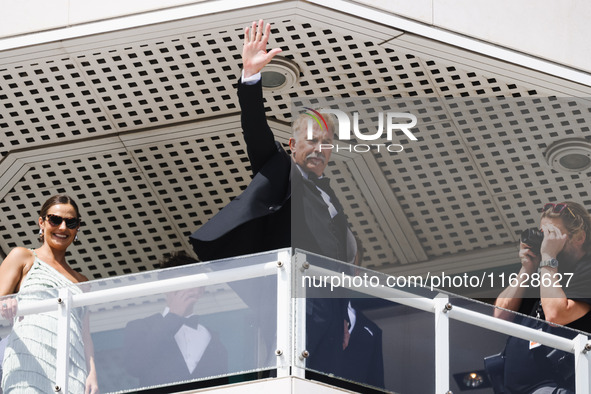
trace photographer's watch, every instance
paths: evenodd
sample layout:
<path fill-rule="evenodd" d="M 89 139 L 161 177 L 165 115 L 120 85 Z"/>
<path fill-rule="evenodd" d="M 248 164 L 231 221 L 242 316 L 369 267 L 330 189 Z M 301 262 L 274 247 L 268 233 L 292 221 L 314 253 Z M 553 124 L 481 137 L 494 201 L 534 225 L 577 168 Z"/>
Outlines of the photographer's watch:
<path fill-rule="evenodd" d="M 549 259 L 547 259 L 541 262 L 539 266 L 541 268 L 546 266 L 557 269 L 559 264 L 557 259 L 553 258 Z"/>

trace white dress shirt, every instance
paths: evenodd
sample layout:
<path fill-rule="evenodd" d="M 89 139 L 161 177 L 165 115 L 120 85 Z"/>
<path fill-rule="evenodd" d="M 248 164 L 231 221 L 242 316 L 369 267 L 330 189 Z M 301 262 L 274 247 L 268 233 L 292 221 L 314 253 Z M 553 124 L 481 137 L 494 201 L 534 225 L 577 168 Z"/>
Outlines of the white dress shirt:
<path fill-rule="evenodd" d="M 200 323 L 196 329 L 183 324 L 179 329 L 174 336 L 176 342 L 182 354 L 189 372 L 192 373 L 201 359 L 205 351 L 211 340 L 211 333 L 204 327 Z M 167 306 L 161 315 L 165 316 L 169 313 L 169 308 Z"/>

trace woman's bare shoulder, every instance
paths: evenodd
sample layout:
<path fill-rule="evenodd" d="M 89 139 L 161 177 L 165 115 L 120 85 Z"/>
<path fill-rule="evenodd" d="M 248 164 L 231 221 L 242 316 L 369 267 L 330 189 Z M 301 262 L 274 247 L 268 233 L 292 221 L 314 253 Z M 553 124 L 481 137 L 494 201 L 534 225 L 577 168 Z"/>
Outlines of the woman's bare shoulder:
<path fill-rule="evenodd" d="M 73 274 L 75 278 L 76 278 L 78 283 L 84 282 L 88 281 L 88 278 L 82 274 L 76 271 L 73 271 Z"/>
<path fill-rule="evenodd" d="M 18 292 L 22 278 L 26 275 L 34 260 L 34 253 L 29 249 L 22 247 L 14 247 L 0 265 L 0 295 L 5 295 Z"/>
<path fill-rule="evenodd" d="M 14 247 L 9 253 L 6 257 L 5 262 L 9 262 L 12 264 L 26 264 L 34 259 L 34 252 L 30 249 L 23 247 Z"/>

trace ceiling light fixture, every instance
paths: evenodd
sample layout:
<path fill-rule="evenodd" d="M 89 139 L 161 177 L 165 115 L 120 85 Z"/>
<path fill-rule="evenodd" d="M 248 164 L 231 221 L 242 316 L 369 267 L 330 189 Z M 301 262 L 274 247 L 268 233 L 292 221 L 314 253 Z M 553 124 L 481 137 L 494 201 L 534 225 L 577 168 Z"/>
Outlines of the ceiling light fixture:
<path fill-rule="evenodd" d="M 300 68 L 293 60 L 279 56 L 275 56 L 268 65 L 267 64 L 261 74 L 261 80 L 263 88 L 267 90 L 277 91 L 291 88 L 298 82 L 300 74 Z"/>
<path fill-rule="evenodd" d="M 569 172 L 580 173 L 591 167 L 591 142 L 581 138 L 572 138 L 558 141 L 550 145 L 544 154 L 547 163 L 554 169 L 560 172 Z"/>

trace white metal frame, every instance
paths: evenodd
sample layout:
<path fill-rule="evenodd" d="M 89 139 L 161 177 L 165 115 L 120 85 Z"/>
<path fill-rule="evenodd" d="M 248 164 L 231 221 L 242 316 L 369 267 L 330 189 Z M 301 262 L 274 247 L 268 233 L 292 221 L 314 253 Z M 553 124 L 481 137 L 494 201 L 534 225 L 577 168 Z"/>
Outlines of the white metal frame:
<path fill-rule="evenodd" d="M 291 374 L 290 367 L 293 356 L 293 345 L 291 341 L 293 337 L 293 333 L 291 295 L 292 290 L 291 271 L 291 250 L 278 253 L 277 268 L 278 269 L 277 276 L 277 348 L 275 352 L 277 357 L 277 377 L 285 377 Z"/>
<path fill-rule="evenodd" d="M 441 293 L 433 299 L 423 297 L 391 287 L 375 287 L 357 288 L 353 290 L 380 298 L 389 299 L 400 304 L 424 311 L 434 313 L 435 335 L 435 383 L 434 394 L 451 394 L 449 379 L 450 375 L 449 363 L 450 359 L 449 346 L 449 320 L 453 319 L 492 331 L 527 340 L 531 340 L 575 355 L 576 394 L 591 394 L 590 378 L 591 374 L 591 342 L 586 335 L 579 334 L 572 340 L 518 324 L 452 305 L 447 294 Z M 342 274 L 320 267 L 307 265 L 312 275 L 326 276 Z"/>
<path fill-rule="evenodd" d="M 58 308 L 57 350 L 56 353 L 56 378 L 54 391 L 65 393 L 69 393 L 68 386 L 68 375 L 70 360 L 69 361 L 70 350 L 69 337 L 71 316 L 72 292 L 67 288 L 63 288 L 59 290 L 57 302 Z"/>
<path fill-rule="evenodd" d="M 306 341 L 306 298 L 305 289 L 295 283 L 299 276 L 296 272 L 304 272 L 310 264 L 306 260 L 306 255 L 296 250 L 293 260 L 292 274 L 293 292 L 293 314 L 292 312 L 294 338 L 293 339 L 293 368 L 292 372 L 295 377 L 305 378 L 306 359 L 308 356 L 308 351 L 305 347 Z"/>
<path fill-rule="evenodd" d="M 433 299 L 435 322 L 435 393 L 446 393 L 449 389 L 449 378 L 450 374 L 449 361 L 450 357 L 449 344 L 449 312 L 450 308 L 449 297 L 443 294 L 440 294 Z"/>
<path fill-rule="evenodd" d="M 268 275 L 280 268 L 278 278 L 282 285 L 277 289 L 281 291 L 279 298 L 283 300 L 290 296 L 291 287 L 282 283 L 290 281 L 290 250 L 278 250 L 275 255 L 266 254 L 260 257 L 271 261 L 249 266 L 233 268 L 228 270 L 195 274 L 177 278 L 164 279 L 153 282 L 142 283 L 74 295 L 68 287 L 59 289 L 58 298 L 44 300 L 28 303 L 18 309 L 17 316 L 23 316 L 54 311 L 58 311 L 57 343 L 56 360 L 56 373 L 54 391 L 61 393 L 68 393 L 68 386 L 69 354 L 70 348 L 69 339 L 71 312 L 73 308 L 88 306 L 145 296 L 203 286 L 225 283 Z M 285 317 L 289 311 L 285 310 L 278 314 L 278 333 L 284 333 L 289 336 L 290 331 L 284 329 Z M 288 356 L 290 346 L 286 346 Z M 283 338 L 281 342 L 287 342 Z"/>
<path fill-rule="evenodd" d="M 267 261 L 259 264 L 220 271 L 196 274 L 183 277 L 166 279 L 74 295 L 68 287 L 60 289 L 57 299 L 42 300 L 19 308 L 18 316 L 54 311 L 58 311 L 56 392 L 67 392 L 69 353 L 69 327 L 72 308 L 87 306 L 201 286 L 224 283 L 267 275 L 271 272 L 277 272 L 277 360 L 278 377 L 290 376 L 305 377 L 305 325 L 305 298 L 299 293 L 295 296 L 296 280 L 301 272 L 325 275 L 341 274 L 307 263 L 305 254 L 297 253 L 293 258 L 290 249 L 283 249 L 274 254 L 260 256 Z M 537 342 L 575 355 L 576 394 L 591 394 L 591 343 L 586 335 L 580 334 L 571 340 L 450 304 L 449 295 L 441 294 L 432 299 L 389 287 L 374 287 L 355 290 L 434 314 L 435 334 L 435 394 L 450 393 L 449 380 L 450 376 L 449 321 L 453 319 L 472 325 L 508 335 Z"/>

